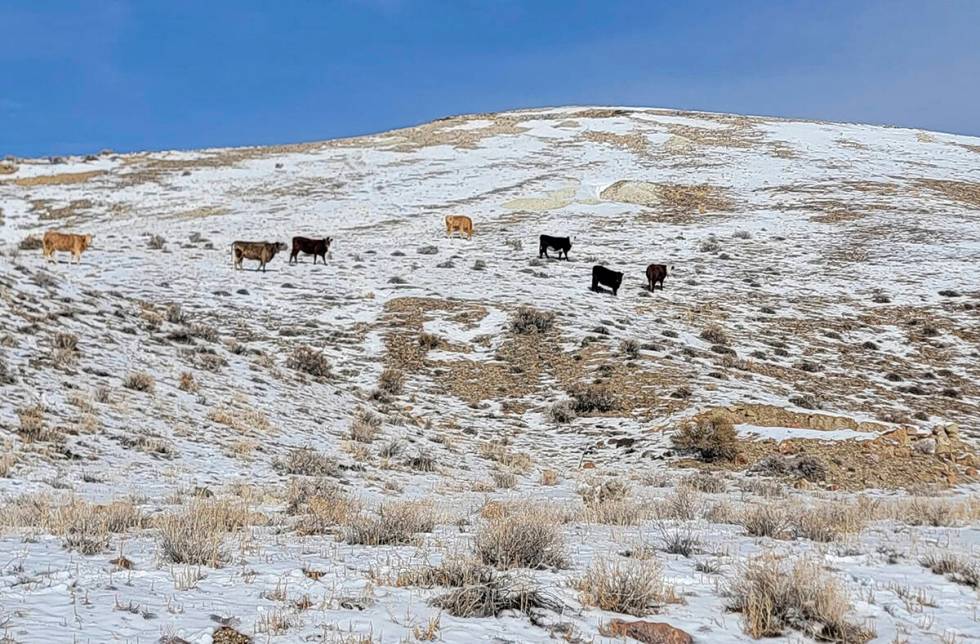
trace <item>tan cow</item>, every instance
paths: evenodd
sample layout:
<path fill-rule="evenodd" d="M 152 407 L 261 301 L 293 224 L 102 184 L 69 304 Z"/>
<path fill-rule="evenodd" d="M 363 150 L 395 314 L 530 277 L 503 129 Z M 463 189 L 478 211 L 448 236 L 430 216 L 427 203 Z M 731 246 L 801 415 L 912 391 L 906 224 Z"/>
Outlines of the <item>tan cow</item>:
<path fill-rule="evenodd" d="M 66 251 L 71 253 L 73 259 L 80 264 L 81 254 L 91 245 L 93 237 L 91 234 L 81 234 L 63 233 L 49 230 L 45 232 L 42 242 L 43 250 L 43 255 L 49 262 L 53 261 L 57 261 L 53 254 L 57 251 Z"/>
<path fill-rule="evenodd" d="M 472 221 L 468 216 L 458 215 L 448 215 L 445 219 L 447 232 L 447 236 L 451 236 L 455 232 L 459 232 L 467 236 L 468 240 L 472 238 L 473 230 L 473 225 Z"/>
<path fill-rule="evenodd" d="M 259 269 L 265 272 L 267 263 L 280 251 L 286 250 L 287 246 L 282 242 L 261 242 L 235 241 L 232 245 L 232 251 L 233 265 L 235 269 L 241 270 L 243 259 L 255 260 L 259 262 Z"/>

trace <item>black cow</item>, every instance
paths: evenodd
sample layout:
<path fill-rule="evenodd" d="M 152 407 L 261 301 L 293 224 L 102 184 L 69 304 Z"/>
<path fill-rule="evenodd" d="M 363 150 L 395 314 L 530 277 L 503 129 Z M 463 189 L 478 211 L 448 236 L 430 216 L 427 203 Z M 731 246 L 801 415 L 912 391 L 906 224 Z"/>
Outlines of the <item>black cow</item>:
<path fill-rule="evenodd" d="M 539 242 L 539 259 L 542 257 L 550 258 L 547 251 L 550 249 L 558 251 L 558 258 L 561 259 L 563 253 L 565 259 L 568 260 L 568 252 L 571 247 L 571 241 L 569 237 L 555 237 L 547 235 L 540 235 Z"/>
<path fill-rule="evenodd" d="M 319 255 L 322 259 L 325 265 L 326 256 L 333 238 L 314 239 L 297 236 L 292 238 L 292 248 L 289 263 L 298 263 L 298 254 L 301 252 L 306 255 L 313 255 L 314 259 L 314 266 Z"/>
<path fill-rule="evenodd" d="M 611 289 L 614 296 L 616 296 L 623 279 L 623 273 L 611 270 L 601 265 L 594 265 L 592 271 L 592 291 L 600 292 L 599 285 L 605 286 Z"/>
<path fill-rule="evenodd" d="M 651 291 L 655 290 L 656 283 L 660 283 L 660 289 L 663 290 L 663 282 L 668 273 L 668 266 L 661 264 L 649 264 L 646 270 L 646 275 L 648 283 L 648 289 Z M 673 271 L 673 266 L 671 266 L 669 270 Z"/>

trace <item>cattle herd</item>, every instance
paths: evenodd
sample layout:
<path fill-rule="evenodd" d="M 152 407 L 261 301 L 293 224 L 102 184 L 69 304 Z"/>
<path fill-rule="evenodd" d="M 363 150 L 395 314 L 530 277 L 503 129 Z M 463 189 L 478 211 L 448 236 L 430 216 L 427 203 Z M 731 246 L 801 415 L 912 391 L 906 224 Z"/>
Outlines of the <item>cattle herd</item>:
<path fill-rule="evenodd" d="M 234 241 L 231 246 L 233 269 L 241 270 L 244 259 L 259 262 L 257 269 L 265 272 L 266 266 L 279 252 L 288 249 L 284 242 Z M 70 252 L 75 263 L 80 263 L 82 253 L 91 245 L 93 236 L 89 234 L 77 234 L 47 231 L 42 238 L 43 254 L 47 261 L 56 261 L 53 254 L 57 251 Z M 293 238 L 289 264 L 298 263 L 298 254 L 312 255 L 314 265 L 319 257 L 324 265 L 333 238 L 310 238 L 298 236 Z M 610 289 L 613 295 L 617 295 L 625 274 L 596 264 L 592 269 L 591 289 L 600 293 L 602 287 Z M 555 251 L 557 259 L 568 259 L 568 253 L 571 248 L 571 238 L 539 235 L 539 258 L 550 258 L 548 251 Z M 446 231 L 448 238 L 457 232 L 471 240 L 473 233 L 473 222 L 468 216 L 450 215 L 445 218 Z M 659 283 L 661 291 L 669 268 L 662 264 L 650 264 L 646 270 L 647 288 L 652 292 Z"/>

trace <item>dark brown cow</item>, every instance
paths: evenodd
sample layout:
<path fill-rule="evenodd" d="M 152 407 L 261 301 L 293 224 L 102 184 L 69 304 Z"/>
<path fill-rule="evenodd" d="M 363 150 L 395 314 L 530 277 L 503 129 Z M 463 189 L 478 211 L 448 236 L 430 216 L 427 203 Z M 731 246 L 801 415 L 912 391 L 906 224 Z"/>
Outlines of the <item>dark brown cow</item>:
<path fill-rule="evenodd" d="M 648 289 L 651 291 L 655 290 L 656 283 L 660 283 L 660 289 L 663 290 L 663 282 L 668 273 L 668 266 L 661 264 L 649 264 L 646 270 L 646 275 L 648 283 Z M 673 266 L 671 266 L 669 270 L 673 271 Z"/>
<path fill-rule="evenodd" d="M 333 238 L 316 239 L 297 236 L 292 238 L 292 248 L 289 263 L 298 263 L 298 256 L 301 252 L 305 255 L 313 255 L 313 263 L 316 264 L 317 257 L 321 257 L 325 265 L 326 256 Z"/>
<path fill-rule="evenodd" d="M 265 272 L 267 263 L 280 251 L 284 251 L 287 247 L 285 243 L 281 242 L 261 242 L 235 241 L 232 245 L 233 267 L 241 271 L 243 259 L 255 260 L 259 262 L 259 269 Z"/>

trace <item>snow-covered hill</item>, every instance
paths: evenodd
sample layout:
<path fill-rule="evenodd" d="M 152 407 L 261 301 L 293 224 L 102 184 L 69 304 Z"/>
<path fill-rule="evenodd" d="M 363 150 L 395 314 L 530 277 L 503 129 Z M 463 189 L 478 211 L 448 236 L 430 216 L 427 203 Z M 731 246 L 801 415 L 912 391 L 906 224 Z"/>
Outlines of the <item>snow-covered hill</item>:
<path fill-rule="evenodd" d="M 918 560 L 936 546 L 977 556 L 976 446 L 980 430 L 980 139 L 901 129 L 649 109 L 574 107 L 456 117 L 369 137 L 280 147 L 127 154 L 51 160 L 9 159 L 0 166 L 0 447 L 1 520 L 0 625 L 12 641 L 209 641 L 219 619 L 261 641 L 397 641 L 433 635 L 446 641 L 566 639 L 592 641 L 615 616 L 569 585 L 594 563 L 661 540 L 663 530 L 691 530 L 702 544 L 691 557 L 656 553 L 680 599 L 658 617 L 712 643 L 745 639 L 738 614 L 724 614 L 724 585 L 759 551 L 808 556 L 840 572 L 860 624 L 873 619 L 878 641 L 917 641 L 976 631 L 976 591 L 923 570 Z M 487 501 L 543 502 L 569 512 L 560 527 L 567 565 L 520 573 L 565 609 L 493 618 L 458 617 L 429 603 L 444 591 L 395 577 L 454 552 L 466 552 L 495 519 Z M 876 499 L 863 528 L 831 541 L 746 536 L 747 512 L 772 505 L 851 504 L 862 489 Z M 256 514 L 226 530 L 221 567 L 189 565 L 167 559 L 161 524 L 184 508 L 235 502 Z M 327 265 L 289 264 L 281 253 L 264 272 L 232 270 L 233 240 L 286 241 L 294 235 L 334 238 Z M 407 545 L 363 545 L 350 532 L 394 499 L 419 500 L 436 524 Z M 672 438 L 683 424 L 722 413 L 741 437 L 738 458 L 720 465 L 699 463 L 673 448 Z M 318 511 L 295 496 L 314 471 L 336 481 L 350 506 L 311 536 L 302 523 Z M 30 239 L 50 229 L 95 235 L 80 265 L 46 265 Z M 123 497 L 140 519 L 109 527 L 76 517 Z M 594 263 L 626 273 L 618 297 L 588 290 Z M 512 324 L 523 305 L 556 317 L 546 333 L 520 333 Z M 538 260 L 537 236 L 571 236 L 570 261 Z M 591 490 L 617 489 L 628 519 L 599 518 Z M 473 240 L 446 238 L 443 217 L 463 213 L 474 220 Z M 771 464 L 805 457 L 820 464 L 823 475 L 801 477 Z M 651 262 L 672 266 L 663 291 L 647 292 L 644 269 Z M 935 527 L 909 527 L 924 506 L 950 514 Z M 697 511 L 690 516 L 669 505 L 694 489 Z M 720 487 L 695 478 L 673 490 L 696 467 L 708 469 Z M 71 538 L 96 533 L 90 549 Z M 311 470 L 289 460 L 322 460 Z M 921 497 L 942 488 L 954 498 Z M 111 564 L 122 553 L 133 569 Z"/>

